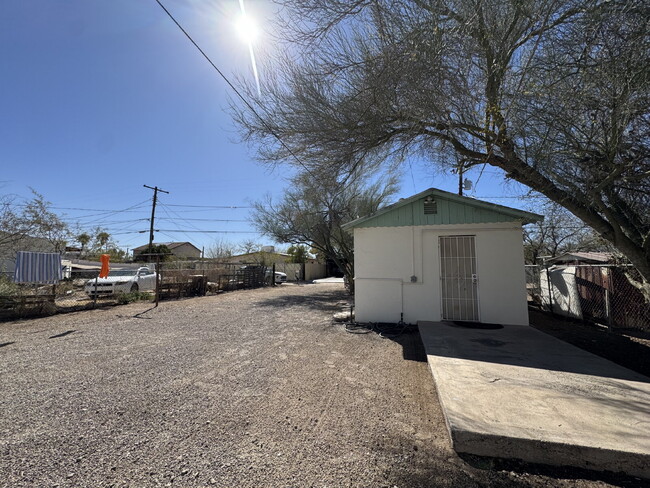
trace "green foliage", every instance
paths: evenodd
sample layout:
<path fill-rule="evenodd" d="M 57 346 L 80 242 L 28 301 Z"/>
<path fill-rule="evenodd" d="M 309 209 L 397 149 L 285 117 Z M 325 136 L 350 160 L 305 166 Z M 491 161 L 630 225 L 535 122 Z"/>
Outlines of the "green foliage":
<path fill-rule="evenodd" d="M 120 293 L 116 295 L 116 300 L 118 304 L 124 304 L 133 303 L 139 301 L 149 301 L 152 299 L 152 295 L 146 292 L 134 291 L 136 292 Z"/>
<path fill-rule="evenodd" d="M 96 235 L 96 240 L 100 248 L 106 245 L 108 242 L 110 238 L 110 234 L 104 231 L 100 232 Z"/>
<path fill-rule="evenodd" d="M 290 262 L 295 263 L 305 263 L 308 258 L 309 258 L 309 254 L 308 250 L 306 246 L 301 244 L 293 245 L 288 248 L 287 252 L 291 257 Z"/>
<path fill-rule="evenodd" d="M 157 245 L 153 244 L 147 247 L 143 252 L 137 255 L 134 259 L 135 261 L 148 262 L 154 261 L 158 259 L 164 262 L 169 260 L 172 256 L 172 252 L 166 245 L 162 244 Z"/>
<path fill-rule="evenodd" d="M 88 245 L 91 241 L 92 239 L 91 237 L 88 233 L 84 232 L 76 236 L 76 240 L 80 243 L 81 247 L 81 253 L 82 257 L 84 255 Z"/>
<path fill-rule="evenodd" d="M 284 193 L 283 200 L 276 204 L 269 198 L 264 202 L 255 202 L 252 219 L 258 229 L 278 242 L 307 243 L 327 258 L 332 260 L 344 272 L 352 292 L 354 268 L 353 239 L 350 233 L 342 229 L 342 225 L 359 217 L 373 213 L 386 204 L 390 198 L 396 191 L 396 176 L 390 174 L 371 180 L 361 175 L 339 178 L 329 173 L 315 175 L 312 171 L 299 174 L 292 179 L 292 187 Z"/>
<path fill-rule="evenodd" d="M 14 296 L 20 294 L 20 287 L 16 284 L 11 281 L 9 277 L 2 275 L 0 278 L 0 296 Z"/>

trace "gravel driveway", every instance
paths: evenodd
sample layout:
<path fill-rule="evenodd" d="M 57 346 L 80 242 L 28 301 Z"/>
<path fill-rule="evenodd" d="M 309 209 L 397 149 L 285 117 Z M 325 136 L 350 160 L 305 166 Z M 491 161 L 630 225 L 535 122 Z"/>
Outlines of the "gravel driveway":
<path fill-rule="evenodd" d="M 573 475 L 533 474 L 524 470 L 505 469 L 479 460 L 469 464 L 452 452 L 431 377 L 416 332 L 391 341 L 374 334 L 347 334 L 342 325 L 331 323 L 332 313 L 341 310 L 347 299 L 341 284 L 289 285 L 165 303 L 146 312 L 150 305 L 142 303 L 26 321 L 0 324 L 0 487 L 208 486 L 257 487 L 580 486 L 608 486 L 601 481 L 589 481 Z"/>

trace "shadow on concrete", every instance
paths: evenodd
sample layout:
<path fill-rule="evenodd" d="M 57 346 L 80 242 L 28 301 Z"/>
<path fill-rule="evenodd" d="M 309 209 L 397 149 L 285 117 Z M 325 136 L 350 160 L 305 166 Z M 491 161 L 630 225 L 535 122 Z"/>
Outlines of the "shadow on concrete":
<path fill-rule="evenodd" d="M 604 327 L 565 317 L 561 317 L 530 308 L 529 313 L 531 326 L 570 344 L 614 362 L 624 367 L 646 376 L 650 377 L 650 333 L 645 331 L 633 329 L 615 329 L 611 333 Z"/>
<path fill-rule="evenodd" d="M 0 347 L 3 347 L 8 346 L 15 343 L 15 341 L 10 342 L 0 343 Z"/>
<path fill-rule="evenodd" d="M 422 322 L 420 328 L 424 341 L 430 341 L 432 347 L 426 346 L 427 352 L 432 355 L 475 361 L 578 374 L 646 383 L 650 383 L 650 378 L 625 368 L 607 360 L 566 343 L 532 327 L 508 325 L 498 330 L 482 330 L 451 327 L 444 323 Z M 430 332 L 423 331 L 422 327 L 434 327 Z"/>

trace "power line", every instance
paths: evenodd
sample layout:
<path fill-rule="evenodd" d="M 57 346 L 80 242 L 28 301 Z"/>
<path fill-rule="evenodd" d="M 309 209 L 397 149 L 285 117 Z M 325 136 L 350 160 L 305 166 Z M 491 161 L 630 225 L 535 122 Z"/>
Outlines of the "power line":
<path fill-rule="evenodd" d="M 109 209 L 97 209 L 74 207 L 67 207 L 49 206 L 48 209 L 61 210 L 89 211 L 97 212 L 108 213 L 136 212 L 134 210 L 130 210 L 149 202 L 147 199 L 146 201 L 127 208 L 119 210 Z M 14 206 L 25 207 L 31 204 L 19 203 L 14 204 Z"/>
<path fill-rule="evenodd" d="M 179 219 L 179 218 L 186 222 L 191 221 L 215 222 L 249 222 L 249 220 L 241 219 L 220 219 L 198 218 L 183 218 L 179 217 L 175 218 L 168 217 L 170 218 L 159 217 L 158 220 L 169 220 L 174 221 Z"/>
<path fill-rule="evenodd" d="M 299 164 L 302 168 L 310 174 L 313 174 L 306 165 L 280 137 L 275 131 L 259 114 L 253 106 L 240 92 L 216 65 L 211 59 L 200 47 L 162 3 L 160 0 L 155 0 L 158 4 L 182 32 L 230 87 L 235 93 L 260 121 L 267 131 L 275 137 L 278 141 Z"/>
<path fill-rule="evenodd" d="M 523 195 L 519 196 L 477 196 L 472 198 L 481 199 L 541 199 L 546 198 L 546 197 L 539 195 Z"/>
<path fill-rule="evenodd" d="M 213 234 L 217 233 L 230 234 L 258 234 L 258 232 L 252 231 L 228 230 L 201 230 L 167 229 L 154 229 L 155 232 L 166 233 L 164 232 L 185 233 L 198 233 Z M 134 231 L 116 232 L 111 235 L 115 235 L 142 234 L 149 232 L 148 230 L 142 230 L 138 231 Z"/>
<path fill-rule="evenodd" d="M 195 208 L 221 209 L 251 209 L 256 208 L 251 206 L 229 206 L 207 205 L 190 205 L 170 204 L 166 204 L 166 206 L 171 207 Z"/>
<path fill-rule="evenodd" d="M 166 208 L 168 205 L 161 203 L 162 208 L 169 217 L 172 217 L 169 212 L 171 212 L 176 215 L 177 215 L 180 220 L 184 222 L 190 227 L 196 231 L 185 230 L 180 232 L 184 233 L 187 232 L 197 232 L 204 233 L 206 236 L 212 232 L 205 232 L 201 229 L 182 216 L 178 215 L 174 210 L 170 209 L 169 210 Z M 229 233 L 231 231 L 222 231 L 225 233 Z M 233 233 L 239 233 L 241 232 L 233 231 Z M 209 221 L 211 219 L 205 219 Z M 243 231 L 247 233 L 249 231 Z M 249 221 L 244 221 L 247 222 Z"/>
<path fill-rule="evenodd" d="M 191 233 L 206 233 L 210 234 L 215 233 L 228 233 L 243 234 L 241 233 L 250 234 L 255 234 L 259 233 L 254 231 L 222 230 L 199 230 L 165 229 L 156 229 L 157 232 L 168 232 Z"/>
<path fill-rule="evenodd" d="M 172 217 L 165 205 L 164 206 L 161 202 L 161 206 L 164 212 L 169 216 L 173 223 L 175 223 L 178 225 L 177 219 L 172 218 Z M 187 221 L 187 225 L 188 225 L 194 229 L 199 230 L 201 230 L 199 228 L 192 224 L 188 222 Z M 189 239 L 191 239 L 189 235 L 183 232 L 183 236 L 184 235 Z M 182 217 L 181 218 L 181 220 L 185 220 Z"/>

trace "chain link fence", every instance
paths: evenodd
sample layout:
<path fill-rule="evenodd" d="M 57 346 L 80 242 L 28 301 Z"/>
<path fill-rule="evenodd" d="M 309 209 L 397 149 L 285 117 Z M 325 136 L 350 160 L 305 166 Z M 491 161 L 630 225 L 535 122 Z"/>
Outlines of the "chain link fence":
<path fill-rule="evenodd" d="M 633 267 L 610 265 L 573 265 L 571 266 L 556 266 L 547 268 L 543 266 L 526 266 L 526 283 L 529 300 L 557 314 L 598 323 L 613 328 L 629 328 L 650 331 L 650 303 L 646 301 L 641 293 L 630 282 L 627 275 L 633 275 L 636 271 Z"/>
<path fill-rule="evenodd" d="M 53 314 L 126 304 L 136 301 L 152 302 L 189 297 L 212 295 L 228 291 L 274 285 L 273 268 L 254 265 L 250 266 L 202 261 L 196 262 L 180 261 L 151 264 L 146 271 L 134 264 L 131 268 L 113 269 L 109 275 L 113 283 L 97 279 L 98 270 L 74 270 L 56 285 L 30 284 L 13 284 L 11 275 L 6 273 L 0 275 L 0 320 L 45 316 Z"/>

